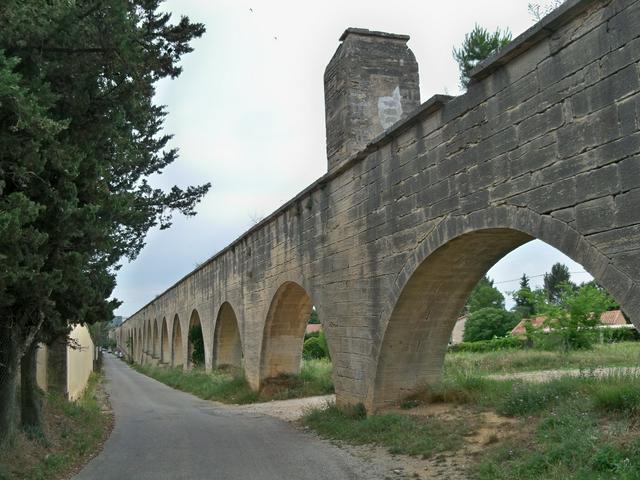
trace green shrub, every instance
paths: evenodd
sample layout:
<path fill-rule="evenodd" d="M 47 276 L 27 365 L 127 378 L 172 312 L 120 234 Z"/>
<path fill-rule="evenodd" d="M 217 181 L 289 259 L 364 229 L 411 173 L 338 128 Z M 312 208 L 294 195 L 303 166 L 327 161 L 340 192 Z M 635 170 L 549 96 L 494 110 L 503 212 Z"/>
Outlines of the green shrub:
<path fill-rule="evenodd" d="M 469 314 L 465 326 L 463 338 L 465 342 L 472 342 L 486 340 L 490 340 L 496 337 L 502 337 L 508 334 L 515 326 L 518 322 L 517 317 L 512 313 L 500 308 L 487 307 L 489 308 L 482 308 Z"/>
<path fill-rule="evenodd" d="M 460 420 L 442 420 L 434 417 L 416 418 L 400 414 L 366 415 L 365 407 L 358 405 L 343 408 L 331 405 L 323 409 L 314 409 L 306 413 L 302 422 L 315 430 L 323 436 L 356 444 L 375 444 L 387 447 L 392 454 L 427 455 L 457 448 L 463 443 L 463 436 L 470 433 L 471 426 Z"/>
<path fill-rule="evenodd" d="M 464 342 L 454 345 L 449 346 L 448 352 L 473 352 L 478 353 L 514 349 L 521 349 L 525 348 L 525 340 L 520 338 L 507 336 L 508 337 L 498 338 L 488 340 L 469 342 Z"/>
<path fill-rule="evenodd" d="M 334 392 L 332 376 L 332 364 L 328 358 L 311 360 L 305 360 L 302 364 L 299 377 L 309 395 L 319 395 L 330 394 Z"/>
<path fill-rule="evenodd" d="M 628 384 L 618 384 L 608 385 L 604 384 L 598 389 L 593 392 L 594 406 L 598 409 L 602 411 L 614 413 L 633 413 L 640 412 L 640 392 L 638 385 Z"/>
<path fill-rule="evenodd" d="M 330 358 L 328 346 L 325 335 L 323 331 L 321 331 L 315 336 L 311 337 L 304 341 L 303 348 L 303 358 L 306 360 L 317 359 Z"/>
<path fill-rule="evenodd" d="M 305 341 L 309 339 L 310 338 L 316 338 L 319 336 L 320 332 L 318 331 L 314 332 L 311 332 L 305 333 L 304 340 Z"/>
<path fill-rule="evenodd" d="M 306 360 L 315 359 L 319 359 L 324 358 L 325 352 L 318 337 L 312 337 L 305 341 L 303 347 L 303 358 Z"/>
<path fill-rule="evenodd" d="M 191 327 L 189 331 L 189 341 L 192 348 L 191 362 L 196 366 L 204 365 L 205 358 L 204 347 L 204 343 L 201 325 L 198 324 Z"/>
<path fill-rule="evenodd" d="M 589 350 L 577 350 L 567 353 L 526 348 L 520 349 L 475 351 L 484 350 L 482 341 L 463 345 L 462 350 L 458 350 L 458 346 L 453 346 L 450 350 L 457 353 L 450 353 L 445 356 L 445 374 L 449 376 L 459 373 L 490 374 L 501 374 L 527 371 L 574 368 L 583 369 L 607 367 L 632 367 L 640 364 L 640 342 L 627 342 L 596 344 Z"/>
<path fill-rule="evenodd" d="M 598 340 L 602 339 L 601 340 L 605 343 L 612 343 L 632 341 L 640 341 L 640 332 L 635 328 L 604 328 L 597 331 Z"/>

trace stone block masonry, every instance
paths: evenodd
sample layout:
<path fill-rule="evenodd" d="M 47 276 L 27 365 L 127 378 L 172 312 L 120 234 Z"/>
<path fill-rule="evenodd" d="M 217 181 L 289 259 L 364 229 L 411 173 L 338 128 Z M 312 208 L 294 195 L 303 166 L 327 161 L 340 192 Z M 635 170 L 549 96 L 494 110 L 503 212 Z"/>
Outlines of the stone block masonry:
<path fill-rule="evenodd" d="M 188 329 L 195 314 L 203 329 L 206 368 L 230 362 L 242 367 L 250 384 L 257 390 L 268 376 L 298 370 L 303 334 L 311 305 L 315 306 L 326 333 L 334 365 L 334 379 L 338 403 L 363 403 L 372 410 L 394 402 L 440 377 L 445 350 L 456 318 L 473 286 L 504 254 L 537 237 L 579 262 L 612 294 L 635 323 L 640 321 L 640 30 L 640 0 L 570 0 L 473 71 L 473 82 L 464 96 L 436 96 L 419 105 L 417 64 L 406 43 L 409 37 L 349 28 L 325 73 L 328 173 L 128 319 L 118 331 L 118 342 L 138 361 L 189 366 Z"/>

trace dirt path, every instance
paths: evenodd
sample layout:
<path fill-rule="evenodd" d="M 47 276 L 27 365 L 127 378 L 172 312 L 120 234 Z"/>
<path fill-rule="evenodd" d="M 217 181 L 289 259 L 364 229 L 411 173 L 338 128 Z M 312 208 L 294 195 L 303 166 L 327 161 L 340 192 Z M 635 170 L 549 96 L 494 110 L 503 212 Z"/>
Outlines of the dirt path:
<path fill-rule="evenodd" d="M 235 409 L 240 412 L 259 414 L 272 416 L 287 421 L 292 422 L 301 418 L 307 409 L 327 406 L 330 403 L 335 402 L 335 395 L 327 395 L 323 396 L 317 396 L 295 399 L 274 401 L 245 405 L 231 406 Z"/>
<path fill-rule="evenodd" d="M 465 446 L 454 452 L 444 452 L 427 459 L 390 454 L 386 448 L 369 445 L 356 446 L 335 442 L 344 450 L 365 461 L 377 464 L 390 475 L 385 478 L 410 478 L 459 480 L 466 479 L 468 469 L 486 447 L 508 436 L 516 435 L 521 427 L 516 420 L 499 416 L 492 412 L 476 412 L 463 407 L 441 404 L 419 406 L 411 410 L 402 410 L 402 413 L 411 415 L 464 418 L 472 424 L 480 425 L 476 433 L 465 439 Z M 247 405 L 232 407 L 238 411 L 251 414 L 272 416 L 290 422 L 294 422 L 300 419 L 307 409 L 321 407 L 335 401 L 335 395 L 320 396 Z M 524 372 L 500 375 L 492 375 L 487 378 L 506 380 L 519 379 L 529 382 L 543 382 L 566 376 L 580 376 L 601 377 L 614 374 L 629 374 L 640 375 L 640 367 L 615 367 L 611 368 L 551 370 Z"/>
<path fill-rule="evenodd" d="M 486 378 L 498 380 L 509 380 L 518 379 L 526 381 L 539 383 L 567 376 L 578 377 L 578 376 L 595 377 L 604 377 L 610 375 L 620 374 L 629 375 L 640 375 L 640 367 L 612 367 L 610 368 L 582 369 L 548 370 L 515 373 L 499 375 L 491 375 Z"/>

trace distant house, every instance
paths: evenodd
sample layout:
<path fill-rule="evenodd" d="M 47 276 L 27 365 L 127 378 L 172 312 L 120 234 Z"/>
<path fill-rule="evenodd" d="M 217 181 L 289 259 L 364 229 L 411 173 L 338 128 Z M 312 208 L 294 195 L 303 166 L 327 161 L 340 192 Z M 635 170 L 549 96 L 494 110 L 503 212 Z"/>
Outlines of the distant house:
<path fill-rule="evenodd" d="M 322 331 L 322 325 L 320 324 L 308 324 L 306 327 L 305 334 L 314 333 Z"/>
<path fill-rule="evenodd" d="M 625 325 L 628 323 L 621 310 L 610 310 L 612 311 L 603 312 L 600 319 L 602 324 L 605 325 L 614 326 Z"/>
<path fill-rule="evenodd" d="M 614 328 L 625 325 L 628 323 L 621 310 L 614 310 L 610 311 L 602 312 L 600 319 L 602 325 Z M 551 329 L 548 327 L 542 327 L 547 318 L 546 316 L 538 316 L 531 319 L 523 319 L 512 329 L 511 334 L 513 336 L 521 336 L 526 334 L 525 323 L 530 320 L 532 325 L 536 329 L 544 328 L 543 331 L 547 332 Z"/>
<path fill-rule="evenodd" d="M 538 316 L 531 318 L 524 318 L 512 329 L 511 334 L 513 336 L 520 336 L 526 334 L 526 330 L 525 325 L 527 321 L 530 321 L 533 328 L 538 329 L 542 328 L 547 318 L 546 316 Z M 544 327 L 544 331 L 549 331 L 549 327 Z"/>
<path fill-rule="evenodd" d="M 452 332 L 449 344 L 453 345 L 458 344 L 463 342 L 464 331 L 466 322 L 467 320 L 467 316 L 461 316 L 456 322 L 452 331 Z"/>

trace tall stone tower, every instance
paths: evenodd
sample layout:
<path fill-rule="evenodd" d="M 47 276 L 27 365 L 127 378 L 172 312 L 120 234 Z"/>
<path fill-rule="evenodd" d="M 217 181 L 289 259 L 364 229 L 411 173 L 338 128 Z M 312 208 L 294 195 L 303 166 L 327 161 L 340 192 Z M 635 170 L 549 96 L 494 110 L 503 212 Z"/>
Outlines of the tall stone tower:
<path fill-rule="evenodd" d="M 324 77 L 328 170 L 333 171 L 352 155 L 363 148 L 373 139 L 396 122 L 409 114 L 420 105 L 418 65 L 414 55 L 407 45 L 410 36 L 387 33 L 349 27 L 340 38 L 341 43 L 326 69 Z"/>

